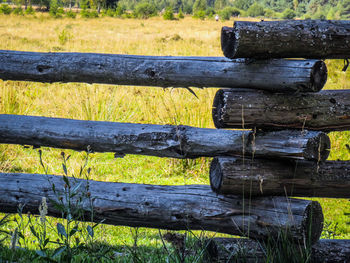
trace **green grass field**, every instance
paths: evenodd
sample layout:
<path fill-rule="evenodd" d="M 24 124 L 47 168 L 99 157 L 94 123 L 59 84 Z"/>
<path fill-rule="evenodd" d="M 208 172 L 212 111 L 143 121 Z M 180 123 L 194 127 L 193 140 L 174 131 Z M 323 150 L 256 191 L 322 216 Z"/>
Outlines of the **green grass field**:
<path fill-rule="evenodd" d="M 0 15 L 0 49 L 28 51 L 61 52 L 88 52 L 122 54 L 201 56 L 222 56 L 220 45 L 220 30 L 222 26 L 231 26 L 233 21 L 222 22 L 196 20 L 188 17 L 179 21 L 166 21 L 158 17 L 145 20 L 108 18 L 90 19 L 53 19 L 44 14 L 37 14 L 36 17 L 28 17 Z M 212 101 L 217 89 L 194 89 L 198 99 L 184 89 L 166 89 L 151 87 L 141 87 L 68 83 L 64 84 L 56 83 L 52 84 L 28 82 L 0 81 L 0 114 L 16 114 L 108 121 L 161 124 L 179 124 L 214 128 L 211 118 Z M 112 153 L 93 153 L 88 165 L 92 168 L 91 179 L 104 181 L 155 184 L 209 184 L 208 171 L 210 159 L 183 160 L 129 155 L 121 159 L 115 159 Z M 44 173 L 40 164 L 38 150 L 14 145 L 0 145 L 0 172 Z M 317 199 L 322 205 L 327 225 L 323 237 L 330 237 L 334 231 L 337 238 L 350 238 L 350 217 L 343 214 L 350 211 L 350 201 L 342 199 Z M 132 255 L 132 249 L 135 239 L 135 230 L 127 227 L 100 225 L 97 230 L 96 239 L 101 242 L 115 247 L 115 251 Z M 159 262 L 163 261 L 165 252 L 157 230 L 151 230 L 140 228 L 138 234 L 138 247 L 147 263 L 146 257 L 155 259 L 157 253 L 163 253 Z M 329 73 L 326 89 L 350 89 L 350 71 L 341 72 L 343 61 L 326 61 Z M 332 143 L 331 160 L 350 160 L 350 153 L 344 145 L 350 143 L 350 132 L 335 132 L 330 134 Z M 43 159 L 51 174 L 62 174 L 60 150 L 43 148 Z M 64 152 L 72 156 L 68 163 L 69 175 L 77 174 L 86 154 L 68 150 Z M 29 239 L 27 247 L 31 249 L 37 249 L 37 245 L 27 228 L 26 234 Z M 120 262 L 128 262 L 127 258 L 121 256 Z M 14 224 L 7 226 L 10 231 Z M 4 244 L 10 244 L 8 239 Z M 213 232 L 206 235 L 212 236 Z"/>

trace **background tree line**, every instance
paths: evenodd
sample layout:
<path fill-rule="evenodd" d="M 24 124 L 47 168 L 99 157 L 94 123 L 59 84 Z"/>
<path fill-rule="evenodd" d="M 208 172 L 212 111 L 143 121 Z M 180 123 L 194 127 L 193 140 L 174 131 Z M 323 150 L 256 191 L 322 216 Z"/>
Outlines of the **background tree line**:
<path fill-rule="evenodd" d="M 19 6 L 25 6 L 25 9 L 33 5 L 37 6 L 43 10 L 59 10 L 59 8 L 69 8 L 76 7 L 84 10 L 91 9 L 96 11 L 94 15 L 98 14 L 104 10 L 104 13 L 111 16 L 117 16 L 145 18 L 157 15 L 161 12 L 166 19 L 175 19 L 173 13 L 180 13 L 180 19 L 183 13 L 187 14 L 191 14 L 195 17 L 203 19 L 206 17 L 212 17 L 218 13 L 221 19 L 228 19 L 232 16 L 246 16 L 257 17 L 261 16 L 273 18 L 293 19 L 294 17 L 298 17 L 308 19 L 350 19 L 350 0 L 250 0 L 13 0 L 9 3 Z"/>

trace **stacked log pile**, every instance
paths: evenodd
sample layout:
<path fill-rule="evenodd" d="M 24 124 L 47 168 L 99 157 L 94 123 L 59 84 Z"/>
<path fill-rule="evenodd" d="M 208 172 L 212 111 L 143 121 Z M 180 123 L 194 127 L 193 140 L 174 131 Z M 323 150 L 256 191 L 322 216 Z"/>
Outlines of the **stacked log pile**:
<path fill-rule="evenodd" d="M 325 244 L 319 240 L 323 227 L 323 214 L 320 204 L 316 201 L 289 198 L 288 196 L 313 197 L 349 197 L 350 167 L 348 162 L 326 161 L 329 154 L 330 140 L 325 132 L 336 130 L 346 130 L 350 127 L 349 91 L 321 91 L 327 79 L 327 68 L 323 61 L 314 59 L 300 60 L 289 60 L 283 58 L 295 57 L 320 58 L 340 58 L 349 56 L 349 22 L 308 21 L 252 23 L 238 21 L 233 28 L 222 28 L 222 49 L 227 58 L 199 57 L 155 57 L 100 54 L 19 52 L 15 51 L 0 51 L 0 78 L 4 80 L 24 80 L 46 82 L 77 82 L 168 87 L 218 87 L 229 88 L 218 91 L 214 100 L 213 117 L 216 129 L 208 129 L 185 126 L 158 125 L 88 121 L 28 116 L 0 115 L 0 143 L 51 147 L 84 151 L 113 152 L 118 156 L 133 154 L 178 158 L 214 157 L 210 171 L 210 187 L 202 185 L 166 186 L 99 182 L 79 179 L 74 180 L 76 190 L 88 190 L 94 201 L 89 200 L 82 202 L 82 211 L 87 214 L 93 210 L 97 223 L 104 219 L 107 224 L 160 228 L 175 230 L 199 229 L 243 236 L 259 241 L 244 240 L 248 248 L 272 238 L 279 238 L 281 233 L 297 243 L 312 243 L 316 254 L 323 249 L 335 246 L 332 242 Z M 64 195 L 66 184 L 60 176 L 50 175 L 16 174 L 0 174 L 0 212 L 16 212 L 18 204 L 25 203 L 24 212 L 35 214 L 43 196 L 49 199 L 49 215 L 57 216 L 61 215 L 50 202 L 66 202 Z M 230 260 L 220 247 L 233 246 L 234 240 L 214 240 L 209 251 L 213 260 Z M 309 50 L 318 50 L 314 45 L 322 45 L 322 52 L 313 53 Z M 220 128 L 240 128 L 252 130 L 225 130 Z M 290 40 L 305 39 L 305 44 Z M 349 252 L 346 246 L 344 255 Z M 311 40 L 312 46 L 306 46 Z"/>
<path fill-rule="evenodd" d="M 315 93 L 288 93 L 230 89 L 222 89 L 217 92 L 214 100 L 212 114 L 214 123 L 217 128 L 252 129 L 256 131 L 269 131 L 294 130 L 302 134 L 311 130 L 327 132 L 350 130 L 350 119 L 349 90 L 328 90 Z M 219 194 L 238 194 L 252 200 L 266 196 L 284 196 L 350 198 L 350 166 L 349 161 L 327 161 L 319 159 L 315 161 L 284 159 L 277 160 L 266 154 L 266 158 L 217 157 L 212 160 L 210 171 L 210 182 L 212 190 Z M 272 22 L 235 22 L 234 27 L 223 27 L 221 38 L 222 49 L 226 57 L 233 58 L 244 58 L 253 60 L 272 58 L 342 58 L 346 59 L 350 57 L 350 21 L 274 21 Z M 207 249 L 212 261 L 221 262 L 266 262 L 267 258 L 266 251 L 268 244 L 247 239 L 214 239 L 209 242 Z M 350 262 L 350 240 L 339 241 L 321 240 L 309 247 L 310 254 L 306 255 L 311 262 Z"/>

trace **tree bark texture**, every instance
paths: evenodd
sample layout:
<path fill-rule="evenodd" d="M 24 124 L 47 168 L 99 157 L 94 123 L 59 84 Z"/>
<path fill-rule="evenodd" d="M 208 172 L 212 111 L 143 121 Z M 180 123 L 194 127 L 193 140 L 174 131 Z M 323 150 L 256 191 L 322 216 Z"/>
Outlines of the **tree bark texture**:
<path fill-rule="evenodd" d="M 221 57 L 161 57 L 105 54 L 81 53 L 45 53 L 10 51 L 0 51 L 0 79 L 7 80 L 16 80 L 46 82 L 78 82 L 146 86 L 173 87 L 228 87 L 262 89 L 281 92 L 306 91 L 319 91 L 325 84 L 327 77 L 327 69 L 324 62 L 317 60 L 271 60 L 248 63 L 244 60 L 232 60 Z"/>
<path fill-rule="evenodd" d="M 350 90 L 324 90 L 317 93 L 281 94 L 258 91 L 254 92 L 244 91 L 233 91 L 222 89 L 216 93 L 214 100 L 212 114 L 215 126 L 218 128 L 248 128 L 269 129 L 291 128 L 292 129 L 304 129 L 326 131 L 339 131 L 350 130 Z"/>
<path fill-rule="evenodd" d="M 325 133 L 312 131 L 304 133 L 297 131 L 286 131 L 254 133 L 250 131 L 243 131 L 223 130 L 182 126 L 124 123 L 93 121 L 14 115 L 0 115 L 0 143 L 27 145 L 38 147 L 44 146 L 58 148 L 86 151 L 89 145 L 91 151 L 98 152 L 113 152 L 121 156 L 128 154 L 150 155 L 162 157 L 185 158 L 195 158 L 203 156 L 211 157 L 216 156 L 252 155 L 259 156 L 269 156 L 273 158 L 324 159 L 328 157 L 330 145 L 329 137 Z"/>
<path fill-rule="evenodd" d="M 319 163 L 311 161 L 302 161 L 276 160 L 229 158 L 221 157 L 213 159 L 210 170 L 210 183 L 213 190 L 218 193 L 223 194 L 230 194 L 250 196 L 262 196 L 277 195 L 290 196 L 313 197 L 350 198 L 350 161 L 328 161 Z"/>
<path fill-rule="evenodd" d="M 267 248 L 266 244 L 249 239 L 229 238 L 214 238 L 209 240 L 206 249 L 210 259 L 210 262 L 214 262 L 218 263 L 222 262 L 228 263 L 232 262 L 261 263 L 270 262 L 272 258 L 267 258 Z M 303 251 L 311 254 L 308 262 L 315 263 L 350 263 L 350 240 L 322 239 L 312 245 L 309 251 Z M 296 254 L 299 252 L 304 250 L 305 248 L 301 247 L 296 249 Z M 297 262 L 293 256 L 290 262 Z M 271 251 L 271 247 L 269 252 L 275 253 L 275 251 Z"/>
<path fill-rule="evenodd" d="M 276 236 L 285 231 L 292 238 L 298 241 L 308 237 L 314 242 L 318 240 L 323 227 L 323 218 L 322 209 L 319 203 L 314 201 L 297 199 L 291 199 L 284 197 L 268 197 L 245 200 L 240 196 L 225 196 L 214 194 L 208 185 L 166 186 L 89 181 L 76 179 L 70 179 L 70 187 L 84 196 L 90 195 L 91 199 L 83 198 L 78 208 L 83 210 L 87 219 L 91 218 L 89 211 L 94 210 L 94 221 L 99 222 L 103 219 L 105 224 L 122 225 L 134 227 L 146 227 L 176 230 L 206 230 L 251 237 L 257 239 L 263 239 Z M 18 204 L 25 204 L 24 213 L 38 214 L 38 208 L 43 196 L 48 199 L 48 215 L 57 217 L 62 214 L 52 205 L 52 201 L 61 199 L 63 203 L 68 202 L 63 192 L 67 190 L 66 183 L 61 176 L 30 174 L 0 174 L 0 206 L 1 212 L 10 213 L 16 213 Z M 81 198 L 79 194 L 70 200 L 75 205 L 75 199 Z M 52 187 L 53 183 L 55 187 L 55 194 Z M 92 208 L 90 199 L 93 203 Z"/>
<path fill-rule="evenodd" d="M 257 22 L 235 21 L 233 27 L 223 27 L 221 33 L 221 44 L 224 55 L 229 58 L 256 58 L 260 59 L 275 58 L 298 58 L 341 59 L 350 57 L 350 21 L 300 20 L 292 20 L 288 21 L 269 21 Z"/>

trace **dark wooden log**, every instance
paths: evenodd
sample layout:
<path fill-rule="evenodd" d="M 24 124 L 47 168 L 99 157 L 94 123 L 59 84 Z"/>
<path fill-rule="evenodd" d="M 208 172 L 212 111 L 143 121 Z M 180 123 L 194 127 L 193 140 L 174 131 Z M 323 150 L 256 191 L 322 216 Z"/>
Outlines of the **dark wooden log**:
<path fill-rule="evenodd" d="M 88 182 L 90 195 L 93 200 L 94 220 L 98 222 L 103 219 L 105 224 L 122 225 L 137 227 L 146 227 L 179 230 L 193 229 L 198 230 L 207 230 L 250 237 L 260 239 L 276 236 L 286 231 L 291 238 L 298 240 L 309 237 L 312 241 L 317 241 L 321 233 L 323 225 L 323 218 L 322 209 L 319 203 L 314 201 L 297 199 L 291 199 L 283 197 L 270 197 L 245 200 L 240 196 L 225 196 L 214 194 L 208 185 L 165 186 L 105 182 L 78 180 L 74 183 L 71 178 L 71 190 L 78 186 L 77 192 L 84 194 Z M 56 193 L 64 192 L 66 182 L 60 176 L 31 174 L 0 174 L 0 212 L 16 213 L 18 204 L 25 204 L 24 213 L 38 214 L 38 207 L 43 196 L 50 200 L 57 200 L 62 196 L 62 202 L 66 201 L 64 195 L 59 194 L 55 195 L 52 189 L 54 183 Z M 90 199 L 84 198 L 79 208 L 84 210 L 85 218 L 89 219 Z M 49 201 L 48 206 L 48 212 L 50 216 L 60 216 L 60 212 Z M 70 203 L 75 204 L 74 197 Z M 75 198 L 79 198 L 78 194 Z"/>
<path fill-rule="evenodd" d="M 287 21 L 266 21 L 260 22 L 234 21 L 234 27 L 223 27 L 221 33 L 221 44 L 224 55 L 229 58 L 256 58 L 260 59 L 273 58 L 318 58 L 322 59 L 329 58 L 335 59 L 350 58 L 350 21 L 308 20 L 291 20 Z"/>
<path fill-rule="evenodd" d="M 319 91 L 325 84 L 327 77 L 327 67 L 322 61 L 314 60 L 272 60 L 247 63 L 243 60 L 233 61 L 223 57 L 161 57 L 103 54 L 81 53 L 44 53 L 9 51 L 0 51 L 0 79 L 47 82 L 78 82 L 148 86 L 171 87 L 229 87 L 262 89 L 281 92 L 306 91 Z"/>
<path fill-rule="evenodd" d="M 350 90 L 323 90 L 318 93 L 298 94 L 277 94 L 260 91 L 253 92 L 245 91 L 231 91 L 222 89 L 217 92 L 214 100 L 212 113 L 215 126 L 218 128 L 248 128 L 269 129 L 290 128 L 326 131 L 337 131 L 350 130 Z"/>
<path fill-rule="evenodd" d="M 276 160 L 229 158 L 221 157 L 213 159 L 210 170 L 210 183 L 213 190 L 218 193 L 251 196 L 259 196 L 280 195 L 308 197 L 350 198 L 350 161 L 334 161 L 320 162 L 304 161 Z"/>
<path fill-rule="evenodd" d="M 330 145 L 329 137 L 321 132 L 312 132 L 286 131 L 254 133 L 250 131 L 243 131 L 223 130 L 183 126 L 140 124 L 92 121 L 13 115 L 0 115 L 0 143 L 27 145 L 38 147 L 44 146 L 85 151 L 88 145 L 93 152 L 114 152 L 118 155 L 133 154 L 180 158 L 195 158 L 203 156 L 211 157 L 216 156 L 250 155 L 280 158 L 287 158 L 326 159 L 329 153 Z"/>
<path fill-rule="evenodd" d="M 210 262 L 214 262 L 218 263 L 223 262 L 227 263 L 234 262 L 258 263 L 273 262 L 279 262 L 278 260 L 274 261 L 271 255 L 275 254 L 277 258 L 277 253 L 283 253 L 284 251 L 279 252 L 275 249 L 273 250 L 272 246 L 269 246 L 263 243 L 248 239 L 230 238 L 214 238 L 207 241 L 206 251 L 210 258 Z M 350 263 L 350 240 L 321 239 L 308 249 L 302 246 L 295 248 L 294 253 L 300 255 L 300 252 L 304 252 L 305 261 L 301 262 L 322 263 Z M 290 255 L 291 257 L 289 262 L 300 262 L 296 256 Z M 273 247 L 277 247 L 276 243 Z M 293 251 L 291 248 L 289 251 Z"/>

